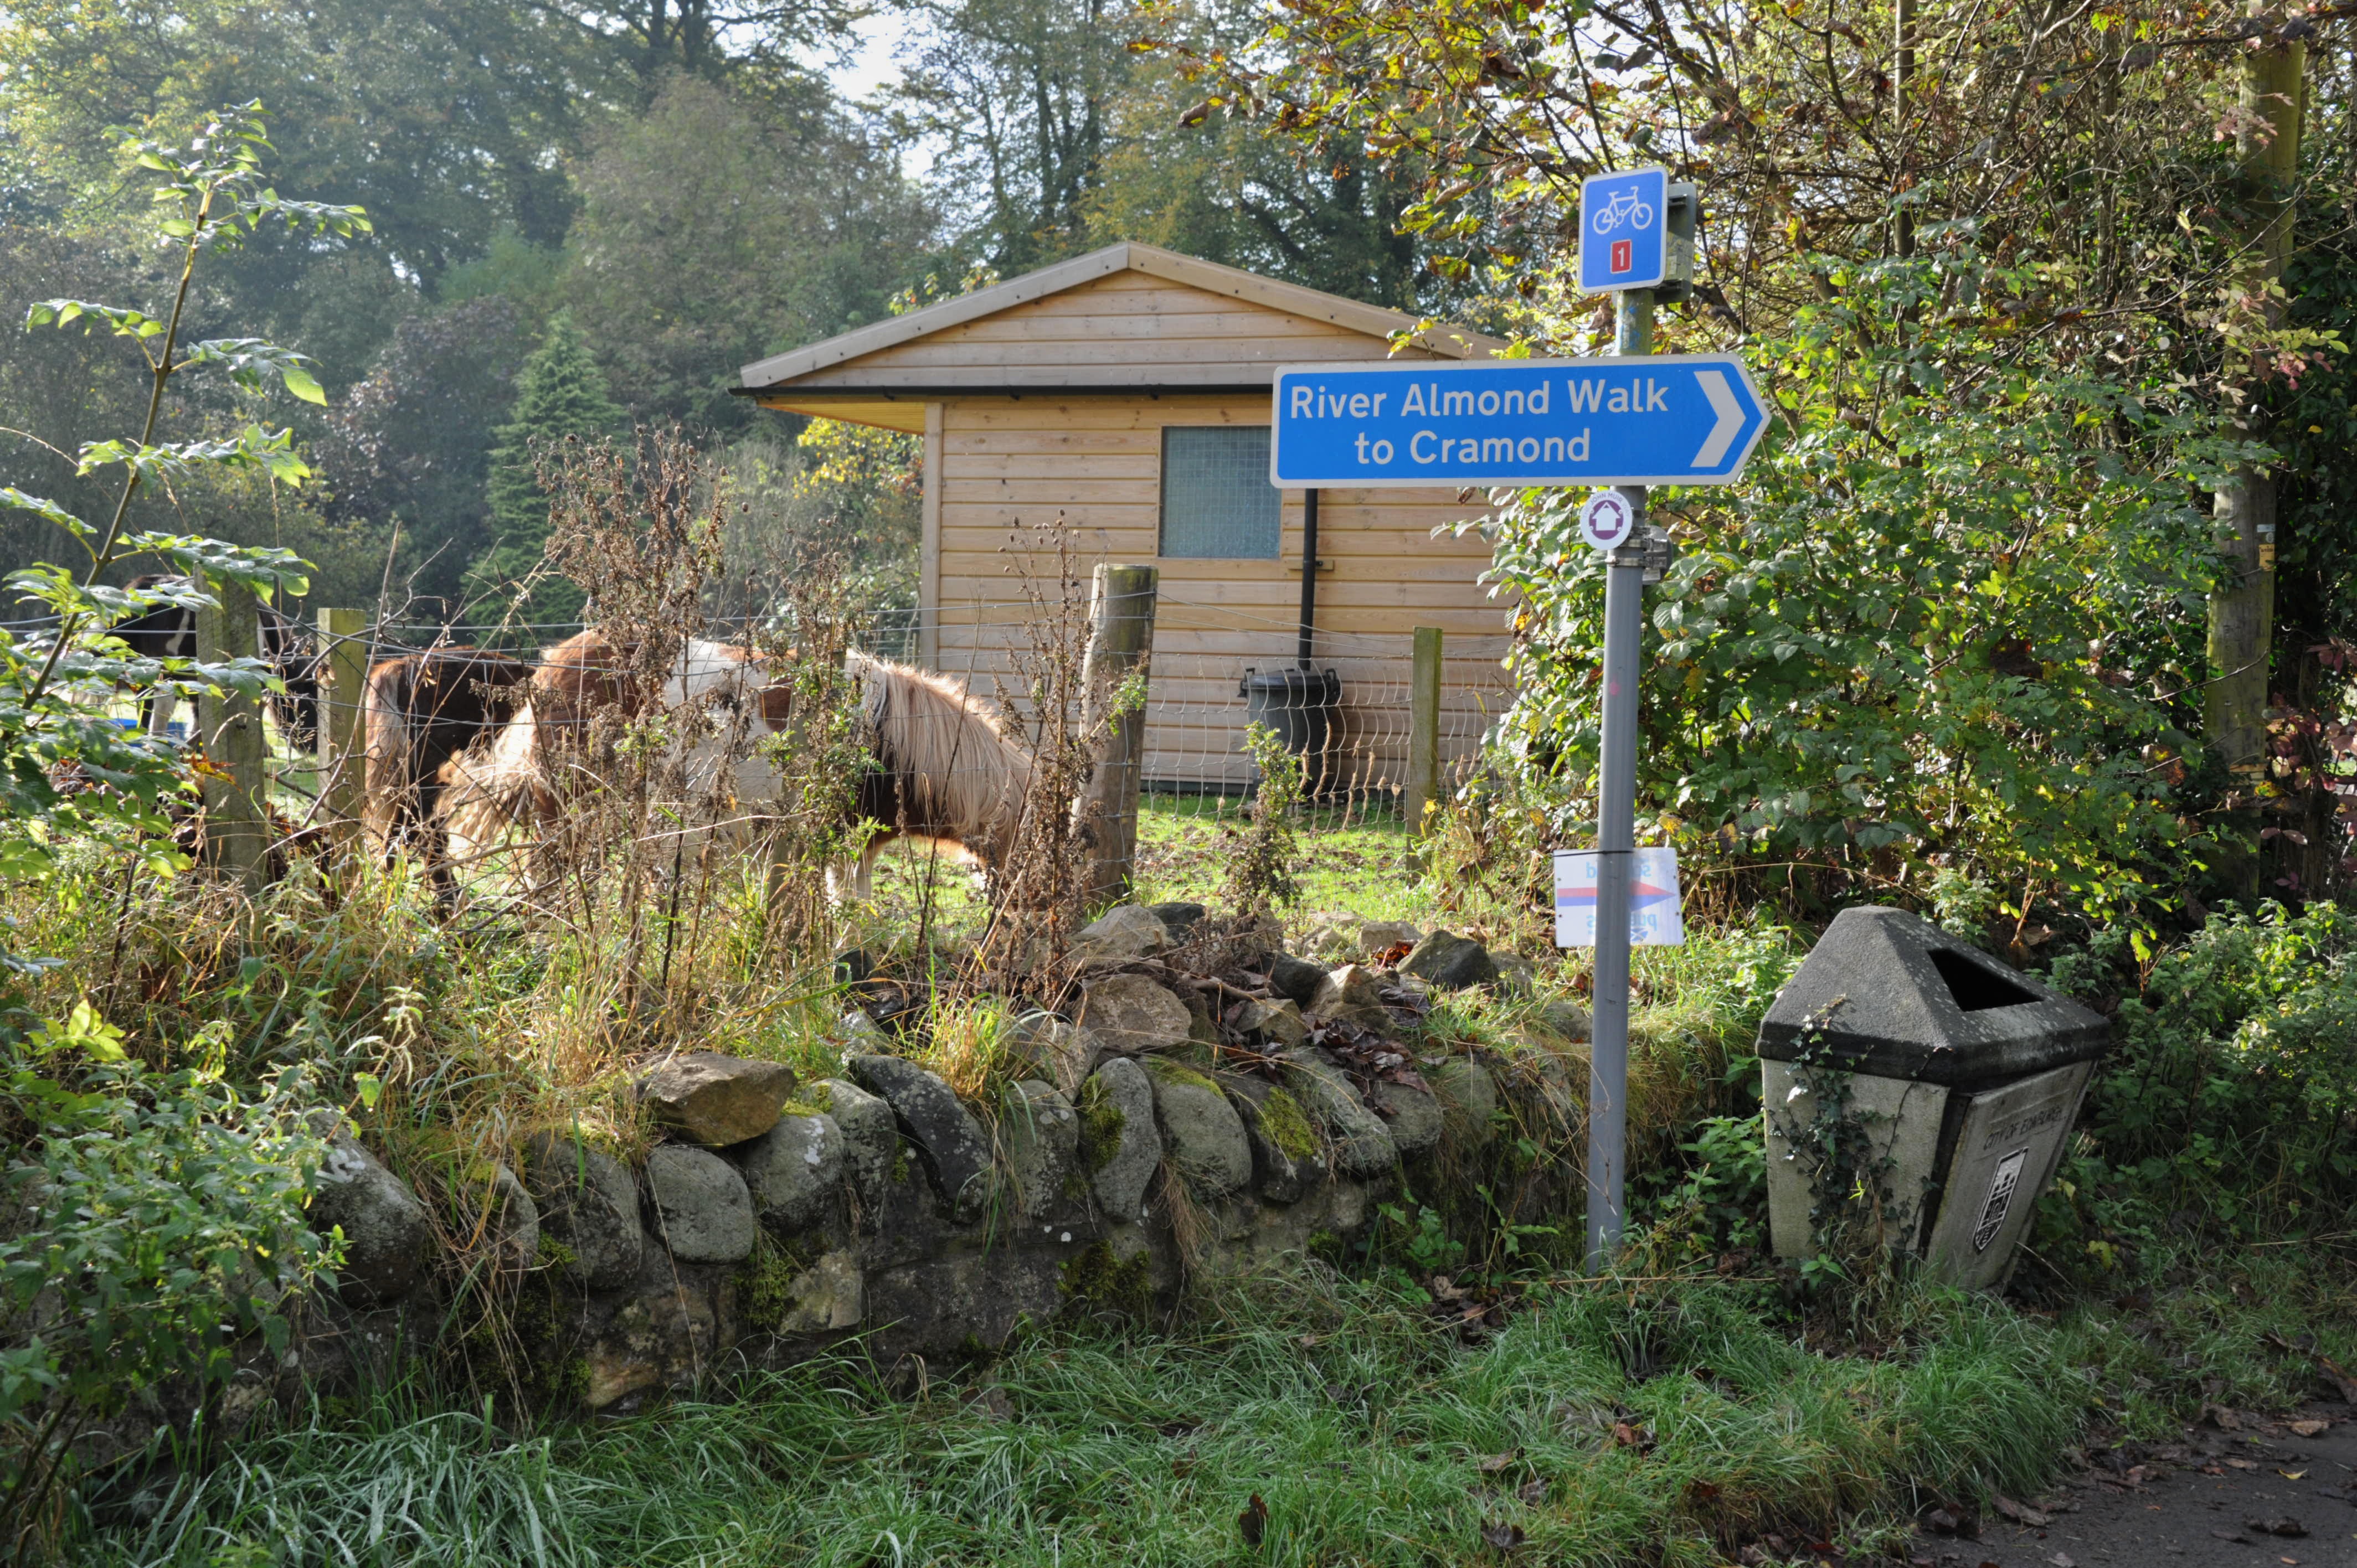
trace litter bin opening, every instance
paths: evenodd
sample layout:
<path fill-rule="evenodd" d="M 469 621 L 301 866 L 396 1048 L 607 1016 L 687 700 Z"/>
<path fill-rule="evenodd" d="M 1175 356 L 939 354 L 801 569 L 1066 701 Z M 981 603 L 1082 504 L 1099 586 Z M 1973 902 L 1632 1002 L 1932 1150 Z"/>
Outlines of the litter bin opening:
<path fill-rule="evenodd" d="M 1953 949 L 1932 949 L 1928 956 L 1960 1011 L 1968 1013 L 2040 1002 L 2040 997 Z"/>

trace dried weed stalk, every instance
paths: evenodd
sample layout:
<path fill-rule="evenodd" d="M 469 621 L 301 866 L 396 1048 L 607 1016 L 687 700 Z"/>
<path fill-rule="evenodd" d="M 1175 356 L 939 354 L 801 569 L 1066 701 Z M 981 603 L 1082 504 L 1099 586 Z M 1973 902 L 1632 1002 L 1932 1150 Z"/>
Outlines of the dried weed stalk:
<path fill-rule="evenodd" d="M 791 961 L 813 963 L 831 953 L 838 922 L 829 885 L 830 875 L 856 862 L 871 828 L 856 818 L 862 778 L 877 765 L 862 697 L 845 669 L 856 619 L 849 579 L 839 554 L 802 544 L 770 620 L 785 644 L 769 660 L 772 696 L 783 692 L 788 728 L 756 744 L 780 781 L 775 799 L 763 804 L 768 867 L 766 905 L 771 942 Z"/>
<path fill-rule="evenodd" d="M 1092 632 L 1091 584 L 1075 556 L 1071 531 L 1060 512 L 1051 524 L 1036 524 L 1010 538 L 1011 566 L 1028 607 L 1028 644 L 1012 650 L 1011 714 L 1034 758 L 1012 847 L 991 882 L 993 918 L 980 946 L 978 981 L 1008 994 L 1053 994 L 1065 988 L 1071 937 L 1085 918 L 1093 837 L 1077 811 L 1108 730 L 1109 714 L 1092 697 L 1086 662 Z"/>
<path fill-rule="evenodd" d="M 538 453 L 539 483 L 552 498 L 547 562 L 585 590 L 603 648 L 578 722 L 563 732 L 561 763 L 551 768 L 566 805 L 548 849 L 557 868 L 555 908 L 588 947 L 610 959 L 587 970 L 608 982 L 612 1016 L 635 1021 L 665 988 L 683 913 L 692 927 L 708 907 L 716 846 L 710 829 L 728 805 L 729 768 L 689 765 L 711 749 L 687 744 L 716 714 L 668 711 L 663 695 L 686 644 L 702 630 L 704 588 L 718 564 L 721 515 L 705 463 L 679 431 L 641 429 L 632 444 L 564 441 Z M 750 715 L 740 703 L 722 722 L 741 733 Z M 731 756 L 746 742 L 740 733 L 728 737 Z"/>

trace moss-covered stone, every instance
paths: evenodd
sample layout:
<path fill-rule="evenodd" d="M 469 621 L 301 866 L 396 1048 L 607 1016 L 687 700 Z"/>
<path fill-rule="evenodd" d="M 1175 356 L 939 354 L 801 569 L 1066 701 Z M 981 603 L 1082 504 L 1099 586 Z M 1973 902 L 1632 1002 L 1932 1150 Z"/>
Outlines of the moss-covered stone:
<path fill-rule="evenodd" d="M 1109 1164 L 1118 1151 L 1126 1116 L 1106 1091 L 1102 1081 L 1092 1075 L 1082 1087 L 1076 1107 L 1080 1116 L 1079 1161 L 1081 1170 L 1092 1176 Z"/>
<path fill-rule="evenodd" d="M 781 1114 L 809 1116 L 832 1114 L 834 1093 L 831 1084 L 824 1079 L 802 1084 L 784 1102 L 781 1108 Z"/>
<path fill-rule="evenodd" d="M 1198 1088 L 1217 1094 L 1221 1092 L 1218 1084 L 1205 1073 L 1169 1058 L 1161 1056 L 1150 1056 L 1140 1058 L 1148 1071 L 1163 1083 Z"/>
<path fill-rule="evenodd" d="M 1273 1090 L 1258 1106 L 1261 1131 L 1288 1157 L 1301 1161 L 1316 1160 L 1320 1151 L 1317 1132 L 1299 1102 L 1285 1089 Z"/>
<path fill-rule="evenodd" d="M 779 1242 L 765 1232 L 752 1255 L 737 1271 L 736 1279 L 740 1312 L 745 1326 L 760 1333 L 776 1334 L 797 1303 L 791 1284 L 812 1264 L 813 1250 L 800 1236 Z"/>
<path fill-rule="evenodd" d="M 1066 1262 L 1060 1270 L 1059 1292 L 1070 1305 L 1087 1312 L 1114 1314 L 1132 1318 L 1144 1318 L 1150 1313 L 1154 1300 L 1150 1255 L 1142 1251 L 1125 1260 L 1116 1258 L 1109 1243 L 1100 1240 Z"/>

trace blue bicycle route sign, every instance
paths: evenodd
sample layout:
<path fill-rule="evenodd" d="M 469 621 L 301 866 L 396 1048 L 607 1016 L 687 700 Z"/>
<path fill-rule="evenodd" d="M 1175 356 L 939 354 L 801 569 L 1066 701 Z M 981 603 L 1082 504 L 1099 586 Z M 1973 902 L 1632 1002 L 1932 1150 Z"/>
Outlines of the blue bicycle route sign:
<path fill-rule="evenodd" d="M 1579 285 L 1589 293 L 1656 287 L 1666 279 L 1669 180 L 1666 168 L 1653 166 L 1589 177 L 1582 182 L 1579 230 Z"/>
<path fill-rule="evenodd" d="M 1728 483 L 1738 477 L 1767 425 L 1765 404 L 1736 355 L 1715 354 L 1579 360 L 1308 365 L 1281 368 L 1275 374 L 1270 478 L 1276 489 L 1463 486 L 1700 485 Z"/>

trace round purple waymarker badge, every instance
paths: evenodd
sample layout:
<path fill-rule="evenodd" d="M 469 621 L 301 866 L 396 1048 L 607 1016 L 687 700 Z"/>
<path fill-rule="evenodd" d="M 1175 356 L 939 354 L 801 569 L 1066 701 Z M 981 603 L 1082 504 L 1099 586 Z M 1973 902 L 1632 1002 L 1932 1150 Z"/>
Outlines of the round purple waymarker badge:
<path fill-rule="evenodd" d="M 1609 552 L 1626 541 L 1631 532 L 1633 521 L 1631 508 L 1627 499 L 1615 490 L 1598 490 L 1583 505 L 1580 514 L 1580 536 L 1598 552 Z"/>

